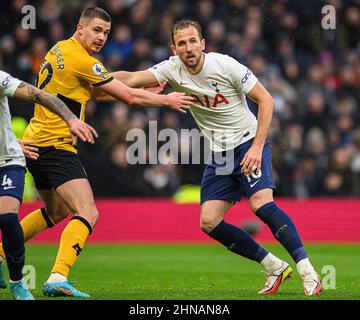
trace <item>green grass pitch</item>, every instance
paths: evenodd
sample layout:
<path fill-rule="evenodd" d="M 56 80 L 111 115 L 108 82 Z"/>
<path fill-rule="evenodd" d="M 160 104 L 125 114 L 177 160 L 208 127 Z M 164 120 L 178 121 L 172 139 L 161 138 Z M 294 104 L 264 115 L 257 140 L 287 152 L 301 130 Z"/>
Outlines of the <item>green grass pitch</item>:
<path fill-rule="evenodd" d="M 302 286 L 294 264 L 286 252 L 281 246 L 273 244 L 264 246 L 271 252 L 291 263 L 294 271 L 293 278 L 283 284 L 276 295 L 259 296 L 255 293 L 263 287 L 265 278 L 261 271 L 261 266 L 229 252 L 220 245 L 204 244 L 156 244 L 126 244 L 88 244 L 82 252 L 80 257 L 70 274 L 69 281 L 76 281 L 76 288 L 90 294 L 92 299 L 110 300 L 164 300 L 171 299 L 218 300 L 225 299 L 234 300 L 277 299 L 284 300 L 313 299 L 360 299 L 360 245 L 310 244 L 306 245 L 307 252 L 313 264 L 320 274 L 325 265 L 335 266 L 336 274 L 336 289 L 326 289 L 319 297 L 306 297 L 303 292 Z M 57 245 L 46 245 L 32 244 L 27 246 L 26 264 L 33 265 L 36 269 L 36 289 L 31 290 L 36 299 L 51 299 L 42 295 L 41 290 L 42 285 L 48 276 L 55 258 L 57 249 Z M 0 290 L 0 300 L 12 299 L 8 288 Z M 322 279 L 328 273 L 321 273 Z"/>

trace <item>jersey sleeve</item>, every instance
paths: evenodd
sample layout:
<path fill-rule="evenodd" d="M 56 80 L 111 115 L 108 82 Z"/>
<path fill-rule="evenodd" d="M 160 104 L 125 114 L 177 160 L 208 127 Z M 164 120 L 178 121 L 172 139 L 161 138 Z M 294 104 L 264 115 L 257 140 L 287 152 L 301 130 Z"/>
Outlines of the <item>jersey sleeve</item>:
<path fill-rule="evenodd" d="M 94 86 L 102 85 L 109 82 L 113 80 L 113 78 L 101 62 L 94 58 L 90 57 L 85 59 L 80 63 L 75 66 L 75 71 L 78 77 Z"/>
<path fill-rule="evenodd" d="M 170 80 L 171 78 L 171 64 L 169 60 L 165 60 L 155 65 L 148 69 L 149 71 L 153 73 L 157 80 L 159 84 L 166 80 Z"/>
<path fill-rule="evenodd" d="M 17 88 L 22 81 L 18 79 L 13 77 L 9 74 L 5 72 L 0 70 L 0 95 L 4 96 L 8 96 L 12 97 L 14 94 Z"/>
<path fill-rule="evenodd" d="M 246 94 L 254 87 L 258 80 L 251 70 L 234 59 L 235 58 L 228 57 L 228 61 L 227 66 L 230 79 L 233 84 L 239 92 Z"/>

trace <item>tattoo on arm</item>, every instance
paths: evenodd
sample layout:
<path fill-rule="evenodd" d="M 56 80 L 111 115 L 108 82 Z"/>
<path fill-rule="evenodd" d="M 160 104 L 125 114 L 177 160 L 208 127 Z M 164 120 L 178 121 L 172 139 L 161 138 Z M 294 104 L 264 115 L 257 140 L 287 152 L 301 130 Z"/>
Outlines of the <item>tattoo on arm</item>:
<path fill-rule="evenodd" d="M 60 117 L 66 122 L 71 119 L 76 117 L 64 103 L 60 99 L 33 86 L 25 82 L 21 82 L 15 92 L 14 97 L 16 97 L 27 101 L 31 101 L 42 105 L 52 112 L 56 114 Z"/>

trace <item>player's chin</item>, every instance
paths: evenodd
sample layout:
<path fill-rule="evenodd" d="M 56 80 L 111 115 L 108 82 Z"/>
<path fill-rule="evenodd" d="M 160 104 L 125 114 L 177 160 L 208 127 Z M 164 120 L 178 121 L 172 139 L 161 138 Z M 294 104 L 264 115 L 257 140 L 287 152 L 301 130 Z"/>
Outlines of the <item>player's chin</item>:
<path fill-rule="evenodd" d="M 102 46 L 93 46 L 91 49 L 93 53 L 98 53 L 102 48 Z"/>
<path fill-rule="evenodd" d="M 197 61 L 187 61 L 187 63 L 186 63 L 188 67 L 194 68 L 198 66 L 197 65 L 200 63 Z"/>

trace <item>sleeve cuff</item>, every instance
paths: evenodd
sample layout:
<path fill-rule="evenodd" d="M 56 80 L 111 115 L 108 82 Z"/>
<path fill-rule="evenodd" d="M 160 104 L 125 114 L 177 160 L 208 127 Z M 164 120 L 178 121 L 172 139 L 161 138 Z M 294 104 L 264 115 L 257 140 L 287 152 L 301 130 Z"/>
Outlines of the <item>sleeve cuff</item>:
<path fill-rule="evenodd" d="M 100 86 L 110 82 L 114 79 L 112 76 L 106 80 L 93 84 L 91 85 L 94 86 Z"/>

